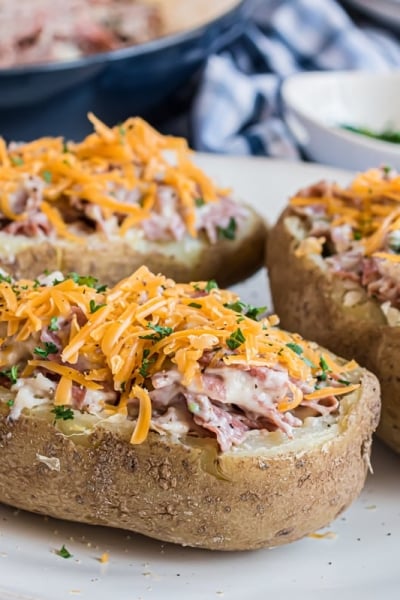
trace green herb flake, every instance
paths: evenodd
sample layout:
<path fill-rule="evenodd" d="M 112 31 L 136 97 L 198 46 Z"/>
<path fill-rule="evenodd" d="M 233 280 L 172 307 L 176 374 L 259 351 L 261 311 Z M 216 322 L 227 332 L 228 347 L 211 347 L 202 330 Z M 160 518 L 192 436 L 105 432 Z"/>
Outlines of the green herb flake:
<path fill-rule="evenodd" d="M 58 317 L 54 316 L 53 316 L 50 321 L 48 328 L 49 330 L 54 332 L 59 330 Z"/>
<path fill-rule="evenodd" d="M 240 328 L 238 328 L 228 337 L 226 341 L 227 345 L 231 350 L 235 350 L 236 349 L 246 341 L 245 337 L 242 332 Z"/>
<path fill-rule="evenodd" d="M 9 399 L 7 402 L 7 406 L 11 408 L 14 405 L 15 401 L 14 399 Z"/>
<path fill-rule="evenodd" d="M 96 312 L 103 307 L 107 305 L 104 303 L 97 304 L 95 300 L 93 299 L 91 299 L 89 303 L 90 314 L 91 312 L 92 314 Z"/>
<path fill-rule="evenodd" d="M 400 132 L 389 128 L 384 129 L 380 131 L 373 130 L 367 127 L 350 125 L 345 124 L 341 126 L 342 129 L 365 136 L 371 138 L 391 143 L 398 144 L 400 143 Z"/>
<path fill-rule="evenodd" d="M 151 365 L 155 362 L 156 358 L 154 357 L 153 357 L 149 359 L 150 350 L 146 348 L 143 352 L 143 357 L 141 367 L 139 368 L 139 372 L 142 377 L 145 378 L 148 376 L 148 372 Z"/>
<path fill-rule="evenodd" d="M 257 321 L 259 316 L 267 310 L 267 306 L 261 307 L 256 307 L 252 305 L 244 303 L 239 300 L 233 303 L 228 303 L 224 304 L 225 307 L 239 313 L 241 313 L 245 316 L 253 320 Z"/>
<path fill-rule="evenodd" d="M 56 552 L 57 555 L 65 559 L 71 558 L 73 556 L 66 547 L 65 545 L 61 545 L 63 546 L 58 550 Z"/>
<path fill-rule="evenodd" d="M 189 402 L 188 405 L 187 404 L 189 411 L 193 414 L 198 414 L 200 411 L 201 410 L 199 404 L 193 401 Z"/>
<path fill-rule="evenodd" d="M 0 282 L 5 282 L 10 284 L 12 283 L 12 279 L 10 275 L 6 276 L 0 273 Z"/>
<path fill-rule="evenodd" d="M 18 377 L 18 366 L 14 364 L 11 368 L 0 371 L 0 374 L 8 378 L 11 382 L 13 384 L 17 383 Z"/>
<path fill-rule="evenodd" d="M 155 332 L 154 333 L 142 336 L 138 336 L 142 339 L 149 339 L 155 341 L 159 341 L 164 338 L 172 334 L 174 330 L 170 327 L 166 327 L 155 325 L 151 324 L 153 323 L 148 323 L 147 327 L 153 330 Z"/>
<path fill-rule="evenodd" d="M 195 199 L 195 203 L 196 207 L 200 208 L 201 207 L 205 204 L 205 200 L 201 197 L 199 197 Z"/>
<path fill-rule="evenodd" d="M 74 414 L 73 410 L 69 407 L 68 406 L 58 405 L 60 406 L 56 406 L 50 411 L 55 414 L 55 420 L 69 420 L 74 418 Z"/>
<path fill-rule="evenodd" d="M 356 241 L 358 241 L 362 239 L 362 233 L 360 231 L 356 230 L 354 231 L 353 232 L 353 239 Z"/>
<path fill-rule="evenodd" d="M 200 309 L 202 308 L 202 305 L 198 303 L 194 302 L 192 302 L 188 304 L 188 306 L 193 308 Z"/>
<path fill-rule="evenodd" d="M 52 174 L 49 170 L 45 170 L 42 172 L 42 176 L 45 182 L 49 184 L 50 183 L 52 182 Z"/>
<path fill-rule="evenodd" d="M 351 384 L 351 382 L 346 380 L 340 379 L 338 379 L 338 382 L 342 384 L 347 386 Z"/>
<path fill-rule="evenodd" d="M 15 166 L 20 166 L 24 164 L 24 161 L 22 157 L 18 156 L 12 156 L 10 157 L 12 162 Z"/>
<path fill-rule="evenodd" d="M 205 288 L 203 289 L 208 293 L 209 293 L 214 289 L 219 289 L 218 285 L 215 280 L 209 280 L 206 284 Z"/>
<path fill-rule="evenodd" d="M 330 369 L 327 362 L 326 361 L 323 356 L 320 356 L 319 366 L 320 366 L 322 370 L 325 375 L 325 379 L 326 377 L 326 373 L 330 371 Z"/>
<path fill-rule="evenodd" d="M 301 355 L 303 352 L 303 348 L 299 345 L 295 343 L 288 343 L 285 345 L 298 355 Z"/>
<path fill-rule="evenodd" d="M 68 144 L 64 139 L 63 142 L 62 151 L 64 154 L 69 152 L 68 145 Z"/>
<path fill-rule="evenodd" d="M 231 217 L 228 224 L 225 228 L 218 227 L 218 233 L 220 238 L 224 238 L 230 240 L 234 240 L 236 236 L 237 224 L 236 220 L 232 217 Z"/>
<path fill-rule="evenodd" d="M 68 279 L 72 279 L 77 285 L 87 286 L 87 287 L 95 289 L 99 293 L 105 292 L 109 287 L 105 284 L 98 285 L 98 279 L 90 275 L 82 276 L 75 272 L 70 272 L 67 276 Z"/>
<path fill-rule="evenodd" d="M 68 278 L 73 280 L 76 284 L 81 285 L 86 285 L 86 286 L 94 289 L 98 281 L 98 279 L 90 275 L 84 276 L 80 276 L 78 273 L 74 272 L 70 272 L 72 273 L 68 273 Z"/>
<path fill-rule="evenodd" d="M 59 351 L 57 347 L 54 343 L 50 342 L 45 342 L 44 344 L 44 348 L 39 347 L 35 347 L 33 353 L 43 358 L 47 358 L 49 354 L 55 354 Z"/>

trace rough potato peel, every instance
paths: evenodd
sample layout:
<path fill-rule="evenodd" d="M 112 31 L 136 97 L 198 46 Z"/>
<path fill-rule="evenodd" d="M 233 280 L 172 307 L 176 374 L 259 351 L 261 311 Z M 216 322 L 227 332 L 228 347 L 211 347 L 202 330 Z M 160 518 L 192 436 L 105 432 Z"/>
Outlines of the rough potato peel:
<path fill-rule="evenodd" d="M 259 317 L 259 310 L 242 302 L 235 294 L 204 282 L 180 284 L 142 268 L 109 290 L 98 291 L 90 278 L 68 277 L 60 281 L 51 274 L 37 282 L 30 280 L 0 282 L 0 328 L 4 336 L 0 351 L 3 368 L 0 392 L 0 501 L 26 510 L 63 519 L 130 530 L 167 542 L 216 550 L 244 550 L 284 544 L 300 538 L 330 523 L 357 497 L 363 487 L 369 464 L 371 439 L 380 411 L 379 388 L 376 377 L 352 361 L 341 360 L 317 345 L 278 328 L 275 316 Z M 102 308 L 91 312 L 93 302 Z"/>

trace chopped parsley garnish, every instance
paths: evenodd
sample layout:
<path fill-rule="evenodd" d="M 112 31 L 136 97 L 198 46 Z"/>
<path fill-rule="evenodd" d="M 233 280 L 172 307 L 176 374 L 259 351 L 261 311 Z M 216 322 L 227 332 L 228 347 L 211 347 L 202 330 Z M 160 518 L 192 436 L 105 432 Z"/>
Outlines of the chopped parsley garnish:
<path fill-rule="evenodd" d="M 108 286 L 105 284 L 101 285 L 96 287 L 96 291 L 99 293 L 105 292 L 107 290 Z"/>
<path fill-rule="evenodd" d="M 74 418 L 74 413 L 72 409 L 71 408 L 67 406 L 59 405 L 60 406 L 56 406 L 50 411 L 55 414 L 55 420 L 69 420 Z"/>
<path fill-rule="evenodd" d="M 10 284 L 12 283 L 12 279 L 10 275 L 6 276 L 0 273 L 0 282 L 5 282 Z"/>
<path fill-rule="evenodd" d="M 327 377 L 327 373 L 330 370 L 328 365 L 326 361 L 323 356 L 320 356 L 319 366 L 321 367 L 322 371 L 322 372 L 318 377 L 321 381 L 325 381 Z"/>
<path fill-rule="evenodd" d="M 200 408 L 199 404 L 193 401 L 192 401 L 187 404 L 188 408 L 191 413 L 196 414 L 200 412 Z"/>
<path fill-rule="evenodd" d="M 303 352 L 303 348 L 299 345 L 295 343 L 288 343 L 285 345 L 298 355 L 301 355 Z"/>
<path fill-rule="evenodd" d="M 102 285 L 98 286 L 98 279 L 90 275 L 81 276 L 74 272 L 72 272 L 67 275 L 67 278 L 72 279 L 76 284 L 80 285 L 84 285 L 91 288 L 96 289 L 96 291 L 100 293 L 106 291 L 108 285 Z"/>
<path fill-rule="evenodd" d="M 104 303 L 97 304 L 95 300 L 93 299 L 91 299 L 89 303 L 90 314 L 91 312 L 92 314 L 99 310 L 101 308 L 107 305 Z"/>
<path fill-rule="evenodd" d="M 224 304 L 225 307 L 242 314 L 247 317 L 253 320 L 257 321 L 259 316 L 266 311 L 267 307 L 256 307 L 245 303 L 238 300 L 237 302 Z"/>
<path fill-rule="evenodd" d="M 360 231 L 356 230 L 353 233 L 353 239 L 356 241 L 358 241 L 362 239 L 362 233 Z"/>
<path fill-rule="evenodd" d="M 204 199 L 201 197 L 199 197 L 195 199 L 195 203 L 196 207 L 200 207 L 204 205 L 205 203 Z"/>
<path fill-rule="evenodd" d="M 58 351 L 58 347 L 52 342 L 45 342 L 44 344 L 44 348 L 39 347 L 35 347 L 33 352 L 39 356 L 46 359 L 49 354 L 56 354 Z"/>
<path fill-rule="evenodd" d="M 143 357 L 141 367 L 139 368 L 139 372 L 142 377 L 145 378 L 148 376 L 148 371 L 150 367 L 155 361 L 155 357 L 153 357 L 149 359 L 150 350 L 146 348 L 143 352 Z"/>
<path fill-rule="evenodd" d="M 194 302 L 192 302 L 188 304 L 188 306 L 194 308 L 198 309 L 202 308 L 202 305 L 198 303 Z"/>
<path fill-rule="evenodd" d="M 242 332 L 240 328 L 238 328 L 228 337 L 226 341 L 227 345 L 231 350 L 235 350 L 236 349 L 246 341 L 245 337 Z"/>
<path fill-rule="evenodd" d="M 63 544 L 62 546 L 58 551 L 57 549 L 56 554 L 65 559 L 71 558 L 73 556 Z"/>
<path fill-rule="evenodd" d="M 236 220 L 232 217 L 231 216 L 228 226 L 224 228 L 220 227 L 218 227 L 218 233 L 220 238 L 224 238 L 230 240 L 234 240 L 236 236 L 237 224 Z"/>
<path fill-rule="evenodd" d="M 386 165 L 382 167 L 383 172 L 387 175 L 388 174 L 391 172 L 392 168 L 391 166 Z"/>
<path fill-rule="evenodd" d="M 52 174 L 49 170 L 45 170 L 42 172 L 42 176 L 46 183 L 51 183 L 52 179 Z"/>
<path fill-rule="evenodd" d="M 207 281 L 204 288 L 203 289 L 198 285 L 200 284 L 196 283 L 192 284 L 195 291 L 204 292 L 210 293 L 211 290 L 215 289 L 219 289 L 219 287 L 216 281 L 212 279 L 212 280 Z"/>
<path fill-rule="evenodd" d="M 166 327 L 155 325 L 151 324 L 153 323 L 148 323 L 147 327 L 153 330 L 155 332 L 154 333 L 146 335 L 140 336 L 139 335 L 140 339 L 149 339 L 155 341 L 159 341 L 164 338 L 172 334 L 174 330 L 170 327 Z"/>
<path fill-rule="evenodd" d="M 11 160 L 12 162 L 15 166 L 19 166 L 24 164 L 24 161 L 22 157 L 18 156 L 11 156 Z"/>
<path fill-rule="evenodd" d="M 351 384 L 351 382 L 346 380 L 340 379 L 338 379 L 338 382 L 344 384 L 342 385 L 346 385 L 346 386 Z"/>
<path fill-rule="evenodd" d="M 119 125 L 118 129 L 119 133 L 121 136 L 125 136 L 126 134 L 126 130 L 122 124 L 120 125 Z"/>
<path fill-rule="evenodd" d="M 17 365 L 13 365 L 10 369 L 7 369 L 0 371 L 0 374 L 6 377 L 10 380 L 12 384 L 16 383 L 18 379 L 18 367 Z"/>
<path fill-rule="evenodd" d="M 367 137 L 391 143 L 400 144 L 400 131 L 393 130 L 389 128 L 379 131 L 372 130 L 366 127 L 359 127 L 345 124 L 340 127 L 346 130 L 355 133 L 363 135 Z"/>
<path fill-rule="evenodd" d="M 54 332 L 59 330 L 58 317 L 54 316 L 53 316 L 50 321 L 48 328 L 49 330 Z"/>
<path fill-rule="evenodd" d="M 11 408 L 14 405 L 15 401 L 14 399 L 9 399 L 7 402 L 7 406 Z"/>
<path fill-rule="evenodd" d="M 302 358 L 303 362 L 309 366 L 311 368 L 316 368 L 316 367 L 307 357 L 303 356 L 303 348 L 299 345 L 295 343 L 287 343 L 286 346 L 291 349 L 291 350 Z"/>
<path fill-rule="evenodd" d="M 218 285 L 215 280 L 209 280 L 206 284 L 204 291 L 209 292 L 214 289 L 218 289 Z"/>
<path fill-rule="evenodd" d="M 68 147 L 68 143 L 64 140 L 63 141 L 63 145 L 62 152 L 64 153 L 68 153 L 69 151 Z"/>

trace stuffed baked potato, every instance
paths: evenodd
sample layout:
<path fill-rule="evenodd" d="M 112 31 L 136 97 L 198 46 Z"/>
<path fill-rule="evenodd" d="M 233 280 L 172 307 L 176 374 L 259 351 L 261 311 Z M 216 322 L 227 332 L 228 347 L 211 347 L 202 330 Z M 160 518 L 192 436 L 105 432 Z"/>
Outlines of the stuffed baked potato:
<path fill-rule="evenodd" d="M 379 388 L 376 378 L 353 361 L 347 362 L 296 335 L 279 330 L 276 317 L 262 317 L 263 310 L 244 303 L 233 293 L 218 289 L 214 281 L 178 285 L 143 268 L 107 291 L 91 278 L 66 277 L 57 272 L 37 280 L 0 281 L 1 378 L 0 399 L 0 501 L 23 509 L 74 521 L 124 528 L 166 541 L 208 549 L 241 550 L 289 543 L 329 523 L 355 499 L 363 486 L 369 463 L 371 437 L 379 418 Z"/>
<path fill-rule="evenodd" d="M 375 373 L 380 381 L 382 393 L 382 415 L 377 434 L 393 449 L 400 453 L 400 257 L 400 178 L 396 172 L 386 168 L 373 170 L 357 176 L 347 189 L 324 181 L 301 191 L 293 197 L 271 232 L 267 253 L 267 262 L 274 306 L 285 328 L 295 330 L 346 357 L 354 357 L 361 364 Z"/>
<path fill-rule="evenodd" d="M 67 272 L 89 273 L 106 283 L 114 284 L 144 264 L 156 272 L 162 272 L 180 281 L 216 279 L 222 286 L 241 280 L 262 266 L 265 243 L 266 227 L 261 217 L 250 207 L 234 201 L 229 190 L 220 189 L 193 163 L 185 140 L 161 135 L 140 119 L 129 119 L 122 125 L 109 129 L 93 115 L 89 115 L 96 131 L 80 143 L 65 142 L 62 138 L 44 138 L 28 143 L 7 145 L 0 138 L 0 266 L 16 277 L 35 277 L 46 269 Z"/>

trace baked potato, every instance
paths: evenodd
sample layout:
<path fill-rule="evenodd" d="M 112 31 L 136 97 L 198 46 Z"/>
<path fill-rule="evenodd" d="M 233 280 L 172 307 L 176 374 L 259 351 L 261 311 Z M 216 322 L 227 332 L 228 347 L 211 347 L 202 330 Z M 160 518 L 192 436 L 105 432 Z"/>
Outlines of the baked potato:
<path fill-rule="evenodd" d="M 315 340 L 347 358 L 353 357 L 362 365 L 376 374 L 380 381 L 382 393 L 382 413 L 377 435 L 397 452 L 400 452 L 400 269 L 399 254 L 400 226 L 399 217 L 400 179 L 396 172 L 386 169 L 373 169 L 358 175 L 347 188 L 323 181 L 296 193 L 270 233 L 267 254 L 267 263 L 274 307 L 280 317 L 282 326 Z"/>
<path fill-rule="evenodd" d="M 111 285 L 130 274 L 143 264 L 179 281 L 216 279 L 220 285 L 228 285 L 245 278 L 262 266 L 265 244 L 266 226 L 262 218 L 251 208 L 233 200 L 230 190 L 219 189 L 192 161 L 186 142 L 182 139 L 161 135 L 140 119 L 131 119 L 112 129 L 105 126 L 94 115 L 90 115 L 96 131 L 79 143 L 66 142 L 61 138 L 43 138 L 30 143 L 20 144 L 0 142 L 0 266 L 17 278 L 35 277 L 46 270 L 68 272 L 88 273 Z"/>
<path fill-rule="evenodd" d="M 328 524 L 350 504 L 361 491 L 369 465 L 371 437 L 377 423 L 380 408 L 379 387 L 376 377 L 352 361 L 341 360 L 313 343 L 278 329 L 275 316 L 261 316 L 264 310 L 242 302 L 234 293 L 219 289 L 213 281 L 180 285 L 143 267 L 109 290 L 100 289 L 92 278 L 63 277 L 59 272 L 37 280 L 0 281 L 1 384 L 0 393 L 0 501 L 19 508 L 74 521 L 123 528 L 165 541 L 215 550 L 245 550 L 288 543 Z"/>

